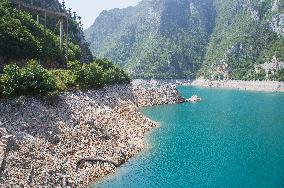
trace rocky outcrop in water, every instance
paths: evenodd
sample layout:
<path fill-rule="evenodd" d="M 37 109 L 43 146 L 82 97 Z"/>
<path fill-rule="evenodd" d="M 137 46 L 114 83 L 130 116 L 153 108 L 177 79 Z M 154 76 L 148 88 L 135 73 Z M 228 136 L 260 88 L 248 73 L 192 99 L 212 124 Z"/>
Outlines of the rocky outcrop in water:
<path fill-rule="evenodd" d="M 46 99 L 38 98 L 21 97 L 15 100 L 4 101 L 0 102 L 0 187 L 77 187 L 86 187 L 92 181 L 113 171 L 131 157 L 143 149 L 144 145 L 143 139 L 146 132 L 158 124 L 143 116 L 138 110 L 139 107 L 150 106 L 160 104 L 183 102 L 184 100 L 177 91 L 174 86 L 146 87 L 135 84 L 131 86 L 129 85 L 114 86 L 95 91 L 63 93 L 56 97 Z"/>

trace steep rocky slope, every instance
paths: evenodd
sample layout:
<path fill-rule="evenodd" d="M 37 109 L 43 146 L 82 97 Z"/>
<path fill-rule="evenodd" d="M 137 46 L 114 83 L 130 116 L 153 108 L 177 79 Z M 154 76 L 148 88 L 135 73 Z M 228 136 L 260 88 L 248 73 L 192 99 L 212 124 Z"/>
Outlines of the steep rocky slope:
<path fill-rule="evenodd" d="M 104 12 L 99 16 L 91 27 L 85 31 L 88 40 L 95 56 L 106 57 L 127 68 L 134 75 L 138 77 L 157 77 L 161 78 L 184 77 L 192 77 L 201 76 L 212 79 L 245 79 L 249 80 L 258 79 L 284 80 L 284 74 L 282 68 L 284 68 L 284 2 L 280 0 L 200 0 L 144 0 L 136 6 L 123 9 L 116 9 Z"/>
<path fill-rule="evenodd" d="M 128 68 L 130 72 L 137 76 L 150 77 L 154 76 L 163 77 L 189 77 L 194 76 L 196 72 L 201 66 L 205 54 L 206 46 L 209 40 L 209 36 L 213 29 L 214 17 L 213 3 L 212 0 L 176 0 L 156 0 L 154 1 L 144 0 L 134 7 L 130 7 L 125 9 L 116 9 L 109 11 L 104 11 L 96 20 L 93 26 L 85 31 L 87 40 L 89 41 L 95 56 L 109 58 L 119 64 Z"/>
<path fill-rule="evenodd" d="M 256 64 L 271 63 L 272 59 L 276 58 L 279 63 L 284 60 L 284 6 L 284 2 L 277 0 L 267 0 L 261 1 L 255 0 L 251 1 L 245 0 L 234 0 L 230 1 L 224 0 L 215 0 L 214 4 L 217 14 L 215 27 L 210 40 L 203 67 L 202 74 L 209 78 L 215 78 L 246 79 L 250 80 L 258 78 L 261 78 L 261 75 L 257 75 Z"/>
<path fill-rule="evenodd" d="M 23 97 L 15 100 L 3 101 L 0 102 L 0 187 L 70 187 L 75 188 L 86 187 L 92 181 L 113 171 L 135 154 L 143 149 L 144 145 L 143 137 L 147 131 L 156 126 L 156 123 L 147 118 L 138 111 L 138 107 L 170 103 L 175 103 L 184 101 L 175 88 L 171 86 L 165 86 L 157 88 L 145 87 L 138 85 L 121 85 L 119 86 L 114 86 L 95 91 L 77 92 L 62 93 L 59 97 L 48 100 L 42 100 L 38 98 L 31 98 Z"/>

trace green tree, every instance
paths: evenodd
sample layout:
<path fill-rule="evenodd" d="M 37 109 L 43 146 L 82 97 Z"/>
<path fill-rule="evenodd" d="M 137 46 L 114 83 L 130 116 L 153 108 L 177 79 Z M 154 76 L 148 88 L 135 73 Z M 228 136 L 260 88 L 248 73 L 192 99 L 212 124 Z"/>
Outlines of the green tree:
<path fill-rule="evenodd" d="M 47 94 L 56 91 L 56 84 L 54 78 L 50 72 L 49 72 L 36 62 L 32 60 L 28 62 L 26 67 L 22 68 L 19 67 L 15 64 L 6 65 L 4 69 L 4 74 L 1 78 L 2 91 L 2 95 L 6 97 L 10 97 L 14 96 L 25 95 Z"/>

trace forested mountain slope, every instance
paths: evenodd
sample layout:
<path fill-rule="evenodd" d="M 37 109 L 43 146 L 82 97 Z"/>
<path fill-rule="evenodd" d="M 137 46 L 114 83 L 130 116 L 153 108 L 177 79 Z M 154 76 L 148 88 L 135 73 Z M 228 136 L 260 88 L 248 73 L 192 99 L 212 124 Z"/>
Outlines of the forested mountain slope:
<path fill-rule="evenodd" d="M 94 59 L 86 42 L 83 35 L 82 25 L 80 21 L 80 17 L 69 9 L 67 10 L 64 3 L 60 4 L 57 0 L 33 0 L 29 1 L 23 0 L 0 0 L 0 100 L 8 98 L 18 97 L 24 95 L 54 96 L 60 92 L 75 90 L 97 89 L 109 85 L 130 83 L 130 77 L 121 69 L 116 66 L 106 59 Z"/>
<path fill-rule="evenodd" d="M 221 78 L 226 77 L 232 79 L 246 79 L 250 80 L 255 79 L 263 79 L 264 71 L 268 72 L 270 67 L 271 71 L 276 71 L 274 75 L 268 75 L 272 80 L 276 78 L 281 71 L 273 70 L 273 66 L 276 66 L 275 62 L 280 64 L 277 66 L 283 66 L 284 56 L 284 1 L 276 0 L 265 0 L 261 1 L 257 0 L 215 0 L 214 5 L 217 13 L 216 16 L 216 24 L 209 43 L 205 58 L 205 62 L 201 71 L 201 75 L 204 75 L 209 78 Z M 257 64 L 263 64 L 266 63 L 265 66 L 258 66 L 262 70 L 258 70 Z"/>
<path fill-rule="evenodd" d="M 213 79 L 265 79 L 278 80 L 283 78 L 282 64 L 284 51 L 284 15 L 283 1 L 278 0 L 167 0 L 144 0 L 134 7 L 105 11 L 99 16 L 91 27 L 85 31 L 87 39 L 95 56 L 100 57 L 106 57 L 126 68 L 135 76 L 140 77 L 176 78 L 201 76 Z"/>
<path fill-rule="evenodd" d="M 63 10 L 61 5 L 58 0 L 17 0 L 28 4 L 31 4 L 35 6 L 41 7 L 49 10 L 60 12 L 64 12 L 64 10 Z"/>
<path fill-rule="evenodd" d="M 96 20 L 93 26 L 89 29 L 85 31 L 86 37 L 90 44 L 95 56 L 109 58 L 120 65 L 128 68 L 129 72 L 137 76 L 148 77 L 159 77 L 163 78 L 170 77 L 188 77 L 195 76 L 195 73 L 201 68 L 210 34 L 212 32 L 214 20 L 213 0 L 180 0 L 176 1 L 170 0 L 156 0 L 154 1 L 144 0 L 134 7 L 130 7 L 125 9 L 116 9 L 109 11 L 104 11 Z"/>
<path fill-rule="evenodd" d="M 60 50 L 59 41 L 59 27 L 58 22 L 59 18 L 47 16 L 46 23 L 42 11 L 39 18 L 39 25 L 37 22 L 37 11 L 28 10 L 23 7 L 14 5 L 10 3 L 12 1 L 2 0 L 0 2 L 0 70 L 6 64 L 13 62 L 24 62 L 29 59 L 39 59 L 42 63 L 47 64 L 52 67 L 61 67 L 66 64 L 66 29 L 67 31 L 66 18 L 64 21 L 64 39 L 63 48 Z M 91 60 L 92 56 L 85 42 L 77 36 L 82 36 L 81 28 L 77 18 L 76 18 L 65 10 L 57 0 L 35 0 L 31 1 L 23 0 L 18 0 L 18 2 L 23 2 L 39 7 L 57 12 L 62 12 L 70 15 L 69 18 L 69 37 L 68 60 L 78 60 L 87 59 Z"/>

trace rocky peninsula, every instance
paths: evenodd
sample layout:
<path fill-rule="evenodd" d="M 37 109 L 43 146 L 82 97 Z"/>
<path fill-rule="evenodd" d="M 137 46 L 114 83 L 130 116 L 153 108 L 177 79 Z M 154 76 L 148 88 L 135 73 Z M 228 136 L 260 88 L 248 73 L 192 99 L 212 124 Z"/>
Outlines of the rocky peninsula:
<path fill-rule="evenodd" d="M 28 97 L 21 97 L 16 99 L 1 101 L 0 104 L 0 187 L 87 187 L 90 182 L 112 172 L 131 157 L 143 149 L 144 145 L 144 134 L 158 124 L 152 121 L 139 112 L 138 108 L 149 106 L 184 102 L 184 98 L 181 97 L 175 86 L 169 85 L 165 85 L 158 87 L 147 86 L 137 83 L 133 83 L 129 85 L 124 85 L 110 86 L 100 90 L 80 92 L 80 91 L 63 93 L 55 97 L 46 98 Z"/>

